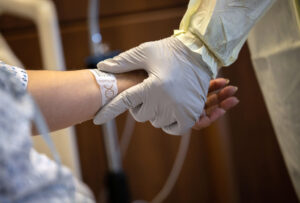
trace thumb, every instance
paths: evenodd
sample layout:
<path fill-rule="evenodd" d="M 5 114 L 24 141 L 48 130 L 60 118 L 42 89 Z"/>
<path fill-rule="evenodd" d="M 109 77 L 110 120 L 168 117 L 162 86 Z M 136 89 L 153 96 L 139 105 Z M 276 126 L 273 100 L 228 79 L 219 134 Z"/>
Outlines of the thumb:
<path fill-rule="evenodd" d="M 134 108 L 138 106 L 143 103 L 143 96 L 144 82 L 143 82 L 128 89 L 117 96 L 111 101 L 101 108 L 99 112 L 96 115 L 93 120 L 94 124 L 99 125 L 107 122 L 113 119 L 122 113 L 131 108 Z"/>
<path fill-rule="evenodd" d="M 102 71 L 114 73 L 120 73 L 127 72 L 140 69 L 145 69 L 146 65 L 145 64 L 145 55 L 143 50 L 144 44 L 142 44 L 139 46 L 131 49 L 118 55 L 111 59 L 109 59 L 102 61 L 97 64 L 97 68 Z"/>

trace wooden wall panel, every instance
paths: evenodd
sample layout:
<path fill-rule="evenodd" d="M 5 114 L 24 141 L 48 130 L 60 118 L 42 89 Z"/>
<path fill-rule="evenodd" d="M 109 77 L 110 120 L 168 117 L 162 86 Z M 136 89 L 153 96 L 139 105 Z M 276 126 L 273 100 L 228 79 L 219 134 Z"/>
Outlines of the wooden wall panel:
<path fill-rule="evenodd" d="M 182 7 L 186 8 L 189 0 L 163 0 L 165 1 L 157 0 L 127 0 L 123 1 L 115 0 L 106 1 L 100 0 L 100 14 L 101 18 L 111 17 L 114 16 L 127 15 L 133 13 L 142 13 L 144 12 L 162 10 L 163 13 L 165 11 L 162 9 L 171 8 Z M 64 0 L 53 0 L 54 3 L 57 9 L 57 13 L 59 18 L 60 24 L 63 25 L 78 21 L 85 22 L 87 18 L 88 4 L 89 1 L 85 0 L 84 1 Z M 32 27 L 33 23 L 27 20 L 21 19 L 15 16 L 11 16 L 6 14 L 0 18 L 0 29 L 11 29 L 23 27 L 23 28 Z"/>
<path fill-rule="evenodd" d="M 134 13 L 141 13 L 147 11 L 158 10 L 168 8 L 187 6 L 188 0 L 163 0 L 165 1 L 157 0 L 137 0 L 139 1 L 133 0 L 128 0 L 122 1 L 114 0 L 106 1 L 100 0 L 100 16 L 102 17 L 115 16 L 122 15 Z M 73 0 L 66 0 L 62 1 L 58 0 L 54 0 L 55 4 L 57 5 L 58 11 L 58 15 L 62 21 L 74 20 L 85 19 L 87 14 L 88 1 L 77 1 L 75 4 Z"/>

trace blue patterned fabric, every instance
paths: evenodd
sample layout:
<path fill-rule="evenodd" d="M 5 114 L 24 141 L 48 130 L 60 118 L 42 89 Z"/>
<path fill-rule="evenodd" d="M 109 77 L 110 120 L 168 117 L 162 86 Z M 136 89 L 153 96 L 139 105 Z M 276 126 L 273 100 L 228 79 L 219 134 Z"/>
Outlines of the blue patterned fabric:
<path fill-rule="evenodd" d="M 62 166 L 51 160 L 47 157 L 36 152 L 33 148 L 31 137 L 31 123 L 34 118 L 36 108 L 33 103 L 31 97 L 27 94 L 26 89 L 28 79 L 26 71 L 0 62 L 0 203 L 21 202 L 31 202 L 35 203 L 46 202 L 54 203 L 59 202 L 91 202 L 94 200 L 87 198 L 84 192 L 78 191 L 75 179 L 67 168 Z"/>
<path fill-rule="evenodd" d="M 0 69 L 5 70 L 11 73 L 14 77 L 16 79 L 20 81 L 21 85 L 23 88 L 25 90 L 27 86 L 28 80 L 28 76 L 26 72 L 26 70 L 13 66 L 3 63 L 5 62 L 0 61 Z"/>

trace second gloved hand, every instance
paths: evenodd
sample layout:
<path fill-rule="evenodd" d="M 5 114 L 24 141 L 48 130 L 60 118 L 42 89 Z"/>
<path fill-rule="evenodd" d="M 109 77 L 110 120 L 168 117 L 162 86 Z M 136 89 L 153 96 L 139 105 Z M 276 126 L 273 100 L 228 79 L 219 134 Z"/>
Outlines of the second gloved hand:
<path fill-rule="evenodd" d="M 161 128 L 167 133 L 175 135 L 180 135 L 185 133 L 193 126 L 200 116 L 204 107 L 210 79 L 212 74 L 207 66 L 202 60 L 201 55 L 192 52 L 180 41 L 175 37 L 171 37 L 157 41 L 144 43 L 137 47 L 129 50 L 111 59 L 98 63 L 98 70 L 114 73 L 121 73 L 139 69 L 143 69 L 147 72 L 149 77 L 139 84 L 128 89 L 117 96 L 100 110 L 94 119 L 94 124 L 101 124 L 107 122 L 128 109 L 136 120 L 140 122 L 144 122 L 149 120 L 154 127 Z"/>

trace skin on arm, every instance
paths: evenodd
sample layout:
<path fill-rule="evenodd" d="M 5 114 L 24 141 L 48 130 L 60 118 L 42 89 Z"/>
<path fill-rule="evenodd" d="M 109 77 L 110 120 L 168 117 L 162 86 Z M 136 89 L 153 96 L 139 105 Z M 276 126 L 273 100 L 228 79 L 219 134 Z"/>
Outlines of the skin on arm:
<path fill-rule="evenodd" d="M 44 70 L 40 71 L 31 71 L 27 71 L 29 80 L 28 81 L 28 90 L 34 98 L 41 110 L 45 118 L 51 132 L 52 131 L 60 129 L 86 121 L 92 119 L 102 105 L 101 102 L 101 92 L 98 84 L 93 75 L 89 70 L 67 71 L 48 71 Z M 119 93 L 130 87 L 143 81 L 146 76 L 145 71 L 137 71 L 129 73 L 115 75 L 117 80 L 118 92 Z"/>
<path fill-rule="evenodd" d="M 28 70 L 27 72 L 29 77 L 28 90 L 35 99 L 41 110 L 51 131 L 57 130 L 92 119 L 101 107 L 101 90 L 93 75 L 89 70 L 67 71 L 48 71 L 44 70 L 40 71 L 32 71 Z M 218 78 L 210 82 L 210 87 L 204 112 L 193 128 L 198 130 L 208 126 L 226 113 L 226 111 L 238 104 L 238 99 L 234 95 L 238 89 L 233 86 L 227 86 L 229 81 L 223 78 Z M 118 94 L 130 87 L 142 82 L 148 75 L 143 71 L 134 71 L 120 74 L 115 74 L 117 80 Z"/>

